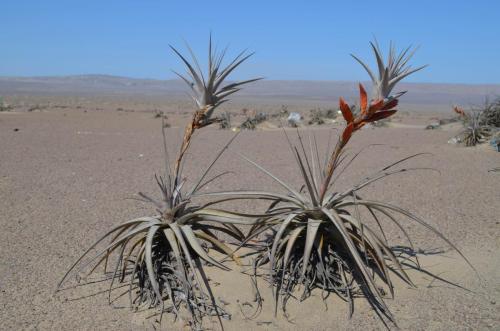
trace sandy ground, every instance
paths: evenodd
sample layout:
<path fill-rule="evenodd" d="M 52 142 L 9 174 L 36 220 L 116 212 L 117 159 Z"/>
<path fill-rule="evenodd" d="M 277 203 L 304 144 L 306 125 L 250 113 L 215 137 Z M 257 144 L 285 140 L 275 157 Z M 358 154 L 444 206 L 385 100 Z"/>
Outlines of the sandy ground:
<path fill-rule="evenodd" d="M 162 170 L 162 159 L 160 121 L 149 112 L 107 111 L 68 107 L 41 111 L 0 113 L 0 330 L 141 330 L 154 328 L 154 318 L 145 319 L 148 313 L 132 313 L 129 309 L 110 306 L 100 287 L 80 287 L 54 296 L 54 289 L 67 268 L 104 231 L 113 225 L 135 217 L 154 214 L 152 206 L 128 199 L 140 191 L 157 194 L 153 174 Z M 445 249 L 442 255 L 423 256 L 422 261 L 428 271 L 468 289 L 464 290 L 422 273 L 412 272 L 417 290 L 398 282 L 395 299 L 387 301 L 402 330 L 500 330 L 500 174 L 487 171 L 500 165 L 500 155 L 485 147 L 464 148 L 446 144 L 454 130 L 422 130 L 423 125 L 432 120 L 428 115 L 401 115 L 391 127 L 363 129 L 353 140 L 350 149 L 354 152 L 369 144 L 386 144 L 367 149 L 338 183 L 340 189 L 395 160 L 421 151 L 433 154 L 410 161 L 411 166 L 433 167 L 441 172 L 410 172 L 379 182 L 364 190 L 362 195 L 398 204 L 422 216 L 441 231 L 463 251 L 480 273 L 481 279 L 439 239 L 409 221 L 404 224 L 422 250 Z M 328 311 L 317 293 L 304 302 L 290 302 L 291 322 L 280 315 L 273 317 L 273 301 L 268 287 L 261 285 L 265 296 L 264 311 L 253 320 L 245 320 L 238 305 L 252 299 L 249 281 L 236 270 L 230 273 L 210 270 L 212 280 L 225 286 L 213 284 L 216 296 L 224 299 L 234 318 L 224 323 L 226 330 L 375 330 L 385 328 L 363 299 L 357 299 L 353 318 L 348 319 L 346 304 L 333 296 L 327 300 Z M 282 132 L 278 130 L 244 131 L 220 161 L 218 171 L 231 170 L 235 173 L 209 186 L 206 190 L 257 188 L 279 190 L 268 178 L 237 156 L 235 150 L 258 162 L 287 181 L 299 185 L 298 173 Z M 232 136 L 232 132 L 208 128 L 199 134 L 191 150 L 185 173 L 191 179 L 199 173 L 198 162 L 205 162 Z M 182 136 L 180 127 L 189 115 L 168 114 L 173 127 L 168 131 L 171 151 Z M 323 126 L 312 129 L 323 147 L 331 129 Z M 403 238 L 388 224 L 390 241 L 397 244 Z M 183 327 L 170 321 L 167 315 L 162 325 L 163 329 L 177 329 Z M 257 207 L 254 203 L 242 203 L 234 207 L 243 210 L 251 210 Z M 218 329 L 214 321 L 207 321 L 206 327 Z"/>

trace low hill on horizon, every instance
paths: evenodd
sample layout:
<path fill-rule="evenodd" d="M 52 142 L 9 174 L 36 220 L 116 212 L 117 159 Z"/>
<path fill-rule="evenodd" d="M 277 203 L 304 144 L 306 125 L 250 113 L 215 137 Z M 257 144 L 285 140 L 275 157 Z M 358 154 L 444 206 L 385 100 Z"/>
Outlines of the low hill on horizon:
<path fill-rule="evenodd" d="M 141 79 L 107 75 L 76 75 L 72 76 L 25 77 L 0 77 L 0 96 L 16 95 L 59 96 L 132 96 L 174 98 L 185 98 L 188 91 L 187 87 L 181 80 L 169 80 Z M 343 81 L 312 81 L 290 80 L 264 80 L 250 84 L 232 99 L 256 102 L 289 103 L 298 102 L 336 102 L 339 96 L 354 100 L 357 96 L 358 91 L 357 82 Z M 466 106 L 481 104 L 487 97 L 492 98 L 500 96 L 500 84 L 482 84 L 478 85 L 466 84 L 420 83 L 402 83 L 397 86 L 397 91 L 406 90 L 410 91 L 404 97 L 406 103 L 414 105 L 423 105 L 449 106 L 453 104 L 460 104 Z M 369 82 L 364 82 L 368 91 L 370 87 Z"/>

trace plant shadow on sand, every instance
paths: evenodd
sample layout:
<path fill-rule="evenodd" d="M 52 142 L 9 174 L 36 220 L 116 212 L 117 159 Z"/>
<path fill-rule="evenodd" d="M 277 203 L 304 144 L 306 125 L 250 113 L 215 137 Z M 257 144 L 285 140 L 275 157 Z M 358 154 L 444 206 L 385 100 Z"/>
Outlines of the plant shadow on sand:
<path fill-rule="evenodd" d="M 253 286 L 241 286 L 241 282 L 249 282 L 244 278 L 253 276 L 251 265 L 241 265 L 241 273 L 236 271 L 219 275 L 218 268 L 208 263 L 205 268 L 210 281 L 215 288 L 214 293 L 226 308 L 230 308 L 232 317 L 245 321 L 247 326 L 255 325 L 259 327 L 272 326 L 277 326 L 275 319 L 269 312 L 273 307 L 274 298 L 267 290 L 257 299 Z M 417 279 L 420 284 L 415 287 L 411 286 L 407 288 L 417 290 L 421 288 L 436 288 L 446 286 L 468 292 L 472 292 L 455 282 L 449 280 L 440 275 L 446 271 L 431 272 L 435 264 L 443 265 L 443 261 L 435 261 L 432 257 L 446 258 L 444 249 L 415 250 L 407 246 L 392 246 L 391 248 L 399 258 L 404 259 L 401 264 L 406 271 L 412 273 L 412 279 Z M 127 285 L 116 284 L 112 289 L 105 285 L 112 279 L 113 273 L 109 272 L 101 276 L 93 275 L 87 278 L 77 280 L 76 284 L 67 285 L 59 290 L 65 302 L 85 300 L 94 297 L 101 297 L 108 296 L 109 304 L 115 309 L 130 309 L 126 298 L 128 291 Z M 160 324 L 161 313 L 167 313 L 171 310 L 152 310 L 144 305 L 133 312 L 137 315 L 134 319 L 137 325 L 163 329 Z M 334 305 L 338 311 L 340 302 L 330 295 L 336 292 L 330 292 L 325 296 L 320 289 L 312 289 L 310 292 L 311 298 L 317 297 L 321 299 L 309 303 L 319 308 L 318 303 L 322 301 L 325 312 L 329 310 L 327 306 Z M 301 290 L 297 288 L 291 297 L 292 310 L 296 313 L 299 308 L 303 310 L 302 306 L 297 305 L 300 301 Z M 352 305 L 346 313 L 348 318 L 355 310 L 355 302 L 361 304 L 364 300 L 364 296 L 355 296 Z M 235 285 L 224 288 L 219 287 L 220 283 L 215 281 L 212 276 L 223 282 L 238 284 L 238 294 L 233 294 Z M 293 313 L 285 317 L 285 322 L 295 326 L 297 316 Z M 172 322 L 180 328 L 187 325 L 173 315 Z M 418 266 L 413 259 L 417 256 L 424 261 L 425 266 Z M 217 321 L 210 318 L 204 322 L 217 328 Z M 224 259 L 223 254 L 214 252 L 213 256 L 220 260 Z M 231 269 L 240 268 L 233 261 L 227 264 Z M 240 254 L 241 259 L 256 253 L 249 252 Z M 267 283 L 268 277 L 260 274 L 259 279 Z M 404 278 L 398 278 L 401 282 L 397 285 L 407 284 Z M 171 316 L 165 314 L 163 318 L 168 317 L 165 322 L 169 320 Z M 384 324 L 386 328 L 391 329 L 390 325 Z M 456 260 L 453 256 L 447 259 Z M 268 313 L 262 314 L 263 309 Z M 360 306 L 363 311 L 366 307 Z M 168 322 L 164 325 L 173 325 Z M 232 248 L 237 247 L 230 244 Z M 221 297 L 227 299 L 222 301 Z"/>

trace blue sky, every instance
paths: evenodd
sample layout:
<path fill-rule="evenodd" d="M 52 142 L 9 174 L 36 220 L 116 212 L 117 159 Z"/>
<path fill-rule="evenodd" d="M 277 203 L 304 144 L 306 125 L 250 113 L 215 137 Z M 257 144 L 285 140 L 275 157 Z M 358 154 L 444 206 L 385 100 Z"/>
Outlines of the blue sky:
<path fill-rule="evenodd" d="M 170 69 L 182 69 L 181 65 L 168 48 L 168 43 L 183 49 L 183 39 L 189 42 L 197 54 L 205 55 L 209 31 L 220 46 L 229 44 L 233 54 L 246 47 L 257 52 L 254 57 L 234 74 L 234 78 L 239 79 L 257 75 L 272 79 L 341 80 L 366 80 L 367 76 L 361 67 L 348 56 L 351 52 L 373 63 L 368 42 L 376 36 L 384 50 L 392 39 L 400 48 L 412 44 L 421 45 L 413 61 L 414 65 L 429 64 L 428 68 L 410 77 L 407 81 L 420 82 L 477 83 L 500 83 L 500 27 L 498 23 L 500 0 L 484 1 L 311 1 L 201 1 L 105 0 L 97 1 L 5 0 L 0 6 L 0 76 L 29 76 L 85 74 L 93 73 L 164 79 L 173 77 Z"/>

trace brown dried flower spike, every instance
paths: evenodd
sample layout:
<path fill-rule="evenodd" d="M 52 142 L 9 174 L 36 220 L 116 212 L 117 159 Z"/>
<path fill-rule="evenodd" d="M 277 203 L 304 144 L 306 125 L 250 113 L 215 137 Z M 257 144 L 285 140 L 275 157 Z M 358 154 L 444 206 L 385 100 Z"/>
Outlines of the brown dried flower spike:
<path fill-rule="evenodd" d="M 263 79 L 261 77 L 225 84 L 227 78 L 234 70 L 254 54 L 243 51 L 238 54 L 225 68 L 223 64 L 227 48 L 220 52 L 212 46 L 212 39 L 210 35 L 208 50 L 208 66 L 206 71 L 202 70 L 200 64 L 188 44 L 187 47 L 192 58 L 193 65 L 174 47 L 170 46 L 173 51 L 182 61 L 188 70 L 185 76 L 174 71 L 191 89 L 191 96 L 196 103 L 198 109 L 194 113 L 191 122 L 189 122 L 185 129 L 183 141 L 178 158 L 175 165 L 175 173 L 178 174 L 183 157 L 189 146 L 195 130 L 202 128 L 220 120 L 212 117 L 213 113 L 218 106 L 228 101 L 229 96 L 241 90 L 243 85 Z"/>

